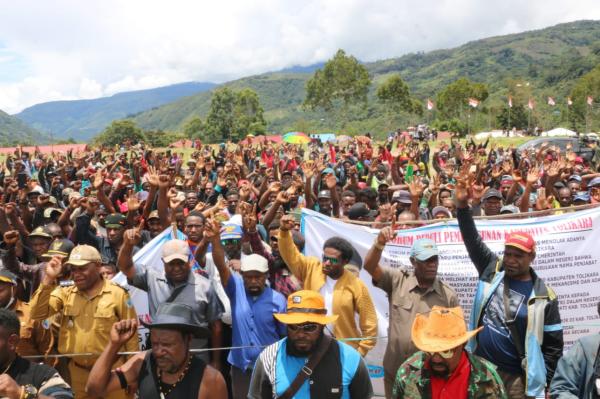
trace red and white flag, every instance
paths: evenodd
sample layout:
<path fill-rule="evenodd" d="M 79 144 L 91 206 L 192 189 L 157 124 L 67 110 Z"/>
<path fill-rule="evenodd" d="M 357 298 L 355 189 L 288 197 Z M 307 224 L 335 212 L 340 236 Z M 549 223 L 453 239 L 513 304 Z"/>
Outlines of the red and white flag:
<path fill-rule="evenodd" d="M 468 103 L 470 107 L 476 108 L 479 104 L 479 100 L 478 100 L 474 98 L 469 98 Z"/>
<path fill-rule="evenodd" d="M 512 103 L 512 98 L 510 95 L 508 98 L 508 107 L 511 108 L 512 108 L 513 104 Z"/>
<path fill-rule="evenodd" d="M 556 105 L 555 101 L 553 97 L 548 97 L 547 103 L 551 106 L 555 106 Z"/>
<path fill-rule="evenodd" d="M 591 96 L 587 96 L 587 103 L 590 107 L 591 106 L 593 105 L 593 97 Z"/>
<path fill-rule="evenodd" d="M 535 109 L 534 108 L 534 103 L 533 99 L 530 98 L 528 102 L 528 108 L 531 110 Z"/>
<path fill-rule="evenodd" d="M 429 98 L 427 101 L 427 108 L 428 110 L 432 110 L 434 108 L 434 104 Z"/>
<path fill-rule="evenodd" d="M 567 105 L 570 106 L 573 104 L 573 103 L 570 97 L 567 97 Z"/>

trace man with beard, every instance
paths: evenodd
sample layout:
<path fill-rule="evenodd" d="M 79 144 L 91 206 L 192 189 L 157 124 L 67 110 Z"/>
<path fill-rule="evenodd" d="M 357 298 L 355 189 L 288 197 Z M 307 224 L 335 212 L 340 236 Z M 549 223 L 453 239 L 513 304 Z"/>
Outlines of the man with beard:
<path fill-rule="evenodd" d="M 462 309 L 460 307 L 448 308 L 434 306 L 428 314 L 418 314 L 413 322 L 411 334 L 415 346 L 420 350 L 403 363 L 398 370 L 393 390 L 393 399 L 432 398 L 483 398 L 506 399 L 507 397 L 503 384 L 493 365 L 484 359 L 474 355 L 465 350 L 465 343 L 480 331 L 482 327 L 472 331 L 466 331 Z"/>
<path fill-rule="evenodd" d="M 288 214 L 281 219 L 278 240 L 279 248 L 282 258 L 297 278 L 301 280 L 305 289 L 319 292 L 325 299 L 326 308 L 329 313 L 339 315 L 339 321 L 333 326 L 327 326 L 326 331 L 337 338 L 354 338 L 348 344 L 357 349 L 363 357 L 375 346 L 377 334 L 377 315 L 370 294 L 363 281 L 344 268 L 353 258 L 354 249 L 350 242 L 340 237 L 330 237 L 323 245 L 322 259 L 302 255 L 294 244 L 290 232 L 294 229 L 295 221 L 293 216 Z"/>
<path fill-rule="evenodd" d="M 192 310 L 188 305 L 177 303 L 164 303 L 159 306 L 150 324 L 145 324 L 150 331 L 151 350 L 136 354 L 120 367 L 111 371 L 112 363 L 118 358 L 121 345 L 137 335 L 137 319 L 123 320 L 114 324 L 110 331 L 110 341 L 92 368 L 86 389 L 90 396 L 108 398 L 108 393 L 137 386 L 137 397 L 148 399 L 173 399 L 186 398 L 209 399 L 227 399 L 227 390 L 223 378 L 219 372 L 207 364 L 200 356 L 194 355 L 190 352 L 193 338 L 202 338 L 208 335 L 207 330 L 195 324 Z"/>
<path fill-rule="evenodd" d="M 273 318 L 273 312 L 285 312 L 287 302 L 283 296 L 266 285 L 268 273 L 268 261 L 257 253 L 244 257 L 241 262 L 241 276 L 237 273 L 232 273 L 225 263 L 223 248 L 220 241 L 220 228 L 218 222 L 212 220 L 205 230 L 205 237 L 211 241 L 213 251 L 212 255 L 223 285 L 231 304 L 233 337 L 231 346 L 243 348 L 231 350 L 227 359 L 231 366 L 230 372 L 231 376 L 233 399 L 246 399 L 253 367 L 262 347 L 274 343 L 285 335 L 285 327 Z"/>
<path fill-rule="evenodd" d="M 302 284 L 291 272 L 286 264 L 281 257 L 278 245 L 278 238 L 280 225 L 279 221 L 275 221 L 270 224 L 268 230 L 268 242 L 271 249 L 271 253 L 266 249 L 264 244 L 257 229 L 257 221 L 256 214 L 252 211 L 243 214 L 243 240 L 249 241 L 253 252 L 262 256 L 268 260 L 269 272 L 269 279 L 271 287 L 283 295 L 287 298 L 291 293 L 302 289 Z M 304 247 L 304 239 L 300 233 L 294 230 L 292 233 L 292 238 L 299 251 L 302 251 Z"/>
<path fill-rule="evenodd" d="M 358 352 L 349 346 L 323 333 L 325 326 L 336 321 L 337 315 L 327 315 L 324 298 L 314 291 L 298 291 L 288 296 L 287 313 L 279 313 L 274 315 L 276 319 L 287 325 L 287 337 L 265 348 L 258 357 L 251 379 L 248 399 L 259 399 L 279 397 L 303 399 L 334 397 L 352 399 L 368 399 L 372 397 L 373 391 L 366 364 Z"/>
<path fill-rule="evenodd" d="M 410 356 L 418 350 L 412 343 L 410 334 L 406 327 L 412 324 L 417 314 L 429 312 L 434 306 L 454 307 L 458 305 L 458 298 L 453 289 L 438 279 L 437 274 L 439 263 L 439 253 L 435 242 L 429 239 L 420 239 L 415 241 L 410 252 L 410 261 L 415 271 L 410 272 L 405 269 L 384 267 L 378 264 L 385 245 L 394 238 L 396 234 L 391 227 L 385 227 L 380 232 L 364 260 L 364 269 L 372 276 L 374 285 L 386 292 L 389 300 L 389 325 L 388 342 L 383 360 L 384 373 L 384 382 L 386 398 L 391 398 L 392 389 L 398 367 Z"/>

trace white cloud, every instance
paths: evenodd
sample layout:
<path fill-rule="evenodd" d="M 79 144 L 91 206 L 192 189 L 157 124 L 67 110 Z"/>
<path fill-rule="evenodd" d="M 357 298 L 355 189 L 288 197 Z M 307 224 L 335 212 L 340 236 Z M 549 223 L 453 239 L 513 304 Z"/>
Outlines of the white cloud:
<path fill-rule="evenodd" d="M 110 95 L 121 91 L 142 89 L 191 80 L 220 82 L 256 73 L 324 61 L 340 47 L 364 61 L 394 57 L 410 52 L 452 47 L 480 38 L 534 29 L 574 20 L 600 18 L 600 4 L 595 0 L 570 1 L 556 0 L 506 0 L 499 2 L 476 0 L 432 0 L 425 2 L 413 0 L 274 0 L 200 1 L 116 0 L 92 1 L 58 0 L 53 2 L 0 0 L 0 41 L 3 59 L 10 55 L 10 63 L 0 61 L 0 76 L 9 76 L 0 80 L 0 109 L 15 112 L 39 102 Z"/>

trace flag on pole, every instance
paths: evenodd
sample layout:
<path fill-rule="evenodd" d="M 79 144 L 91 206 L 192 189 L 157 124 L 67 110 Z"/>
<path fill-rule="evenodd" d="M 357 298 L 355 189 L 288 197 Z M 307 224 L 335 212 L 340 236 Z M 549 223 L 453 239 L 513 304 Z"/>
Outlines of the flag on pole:
<path fill-rule="evenodd" d="M 479 100 L 478 100 L 474 98 L 469 98 L 468 102 L 470 107 L 476 108 L 479 104 Z"/>
<path fill-rule="evenodd" d="M 508 107 L 511 108 L 512 108 L 513 104 L 512 103 L 512 98 L 510 95 L 508 98 Z"/>
<path fill-rule="evenodd" d="M 590 107 L 591 106 L 593 105 L 593 97 L 591 96 L 587 96 L 587 103 Z"/>
<path fill-rule="evenodd" d="M 427 108 L 428 110 L 432 110 L 434 108 L 434 104 L 429 98 L 427 101 Z"/>
<path fill-rule="evenodd" d="M 553 97 L 548 97 L 547 103 L 551 106 L 555 106 L 556 105 L 555 101 Z"/>
<path fill-rule="evenodd" d="M 567 97 L 567 105 L 570 106 L 573 104 L 573 103 L 570 97 Z"/>
<path fill-rule="evenodd" d="M 531 111 L 532 110 L 534 109 L 534 104 L 533 99 L 530 98 L 528 102 L 528 107 Z"/>

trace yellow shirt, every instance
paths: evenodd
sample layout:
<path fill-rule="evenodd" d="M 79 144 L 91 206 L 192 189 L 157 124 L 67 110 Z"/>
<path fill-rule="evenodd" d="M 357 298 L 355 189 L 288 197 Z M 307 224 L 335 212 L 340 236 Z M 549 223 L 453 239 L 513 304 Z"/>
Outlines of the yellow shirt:
<path fill-rule="evenodd" d="M 18 317 L 21 325 L 20 330 L 20 339 L 17 348 L 17 353 L 21 356 L 42 356 L 31 361 L 38 363 L 44 360 L 43 356 L 49 354 L 53 342 L 52 337 L 51 324 L 47 321 L 42 322 L 32 320 L 30 316 L 30 307 L 27 302 L 17 301 L 14 310 Z"/>
<path fill-rule="evenodd" d="M 110 330 L 115 322 L 126 319 L 137 319 L 137 315 L 126 290 L 111 281 L 105 280 L 100 292 L 90 299 L 75 286 L 61 287 L 54 285 L 40 285 L 30 301 L 31 318 L 35 320 L 44 320 L 57 313 L 60 325 L 58 341 L 58 352 L 62 354 L 79 353 L 93 353 L 97 356 L 79 356 L 71 358 L 81 367 L 91 368 L 98 356 L 109 343 Z M 125 351 L 139 351 L 138 336 L 134 335 L 120 350 Z"/>
<path fill-rule="evenodd" d="M 344 270 L 342 275 L 336 282 L 333 293 L 331 313 L 339 316 L 334 326 L 334 334 L 336 338 L 347 338 L 376 337 L 378 332 L 377 314 L 367 287 L 360 279 L 350 272 Z M 326 279 L 321 261 L 314 257 L 306 257 L 299 252 L 293 241 L 289 231 L 279 231 L 279 250 L 282 258 L 293 274 L 303 282 L 304 289 L 311 290 L 319 292 L 325 283 Z M 376 345 L 376 339 L 360 339 L 345 342 L 356 349 L 363 356 Z M 359 315 L 360 330 L 356 327 L 355 314 Z"/>

